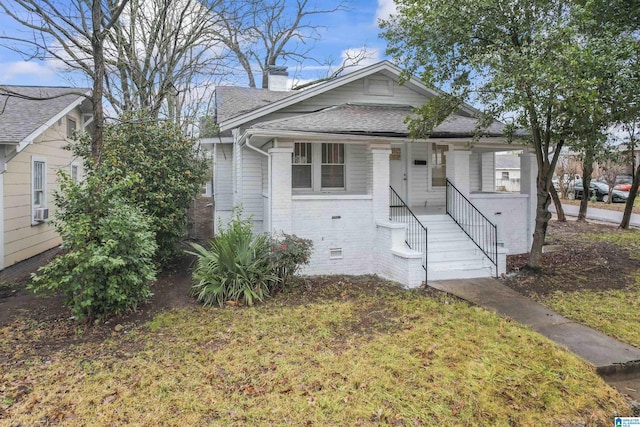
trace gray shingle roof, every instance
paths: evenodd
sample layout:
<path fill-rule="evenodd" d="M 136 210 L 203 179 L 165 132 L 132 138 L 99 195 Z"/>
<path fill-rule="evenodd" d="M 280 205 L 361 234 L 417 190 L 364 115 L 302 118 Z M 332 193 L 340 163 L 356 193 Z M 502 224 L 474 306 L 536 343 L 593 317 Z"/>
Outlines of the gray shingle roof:
<path fill-rule="evenodd" d="M 338 106 L 330 107 L 318 112 L 265 122 L 255 124 L 250 128 L 255 129 L 347 134 L 379 135 L 386 136 L 390 135 L 405 136 L 409 134 L 405 118 L 412 114 L 410 106 L 375 105 L 345 104 Z M 435 128 L 431 135 L 444 137 L 473 136 L 478 123 L 476 119 L 453 114 Z M 496 121 L 483 133 L 490 136 L 503 136 L 504 125 Z"/>
<path fill-rule="evenodd" d="M 520 169 L 520 159 L 518 155 L 510 154 L 497 154 L 495 157 L 495 165 L 496 169 Z"/>
<path fill-rule="evenodd" d="M 55 116 L 79 98 L 82 93 L 86 93 L 89 89 L 75 88 L 22 86 L 0 86 L 0 143 L 18 143 L 22 141 L 37 129 Z M 25 99 L 20 97 L 6 95 L 7 90 L 29 98 L 52 98 L 44 100 Z"/>
<path fill-rule="evenodd" d="M 239 115 L 256 109 L 297 93 L 293 91 L 289 92 L 283 92 L 271 91 L 267 89 L 252 88 L 229 86 L 216 86 L 217 122 L 219 123 Z"/>

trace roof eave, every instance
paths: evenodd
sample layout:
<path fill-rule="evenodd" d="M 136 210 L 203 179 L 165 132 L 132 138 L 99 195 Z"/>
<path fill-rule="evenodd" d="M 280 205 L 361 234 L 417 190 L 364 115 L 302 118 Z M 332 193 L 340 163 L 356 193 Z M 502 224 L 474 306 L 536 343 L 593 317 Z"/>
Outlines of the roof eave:
<path fill-rule="evenodd" d="M 67 114 L 75 108 L 82 104 L 92 92 L 89 89 L 84 95 L 80 96 L 57 114 L 50 119 L 45 123 L 36 129 L 30 134 L 21 141 L 18 144 L 16 151 L 20 152 L 35 140 L 39 136 L 48 129 L 56 122 Z"/>

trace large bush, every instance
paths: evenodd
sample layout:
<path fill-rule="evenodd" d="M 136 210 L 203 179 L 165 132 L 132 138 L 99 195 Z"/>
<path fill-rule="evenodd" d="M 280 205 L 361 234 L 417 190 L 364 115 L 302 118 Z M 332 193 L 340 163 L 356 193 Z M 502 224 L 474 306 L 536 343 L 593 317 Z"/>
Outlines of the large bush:
<path fill-rule="evenodd" d="M 230 300 L 250 305 L 257 301 L 262 301 L 276 291 L 284 289 L 290 282 L 290 278 L 296 273 L 301 265 L 308 263 L 312 245 L 311 241 L 285 234 L 275 239 L 266 234 L 254 235 L 251 220 L 241 219 L 240 211 L 236 211 L 227 227 L 221 227 L 221 232 L 211 243 L 209 249 L 192 242 L 194 251 L 188 252 L 198 257 L 193 273 L 193 283 L 192 292 L 200 302 L 206 305 L 217 305 L 222 306 Z"/>
<path fill-rule="evenodd" d="M 186 213 L 190 203 L 201 189 L 207 169 L 207 162 L 197 148 L 194 140 L 183 135 L 178 126 L 169 122 L 155 122 L 128 120 L 118 125 L 108 127 L 105 134 L 105 142 L 101 155 L 99 173 L 107 183 L 116 183 L 128 175 L 135 174 L 140 178 L 133 183 L 128 195 L 151 216 L 158 246 L 157 260 L 161 263 L 165 263 L 177 253 L 179 243 L 185 235 Z"/>
<path fill-rule="evenodd" d="M 117 313 L 136 306 L 151 296 L 149 285 L 156 278 L 153 257 L 157 248 L 150 218 L 138 207 L 134 206 L 120 196 L 135 180 L 125 178 L 117 186 L 108 187 L 95 175 L 88 176 L 86 181 L 76 184 L 63 173 L 59 173 L 61 188 L 55 195 L 57 210 L 54 224 L 63 241 L 64 253 L 39 270 L 33 277 L 31 288 L 36 291 L 49 290 L 60 291 L 66 296 L 66 302 L 77 317 L 92 319 L 108 313 Z"/>

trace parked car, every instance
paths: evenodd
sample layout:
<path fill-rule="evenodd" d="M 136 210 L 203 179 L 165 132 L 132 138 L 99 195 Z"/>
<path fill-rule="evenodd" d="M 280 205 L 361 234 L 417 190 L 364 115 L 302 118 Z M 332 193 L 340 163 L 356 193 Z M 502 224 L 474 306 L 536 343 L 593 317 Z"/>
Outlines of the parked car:
<path fill-rule="evenodd" d="M 609 200 L 609 187 L 607 184 L 594 180 L 590 180 L 590 195 L 595 197 L 597 201 L 601 201 L 607 203 Z M 572 188 L 570 188 L 569 197 L 570 199 L 572 194 L 574 199 L 582 199 L 583 193 L 583 180 L 576 180 Z M 618 190 L 614 188 L 611 194 L 612 202 L 626 202 L 628 195 L 628 191 L 622 191 Z"/>

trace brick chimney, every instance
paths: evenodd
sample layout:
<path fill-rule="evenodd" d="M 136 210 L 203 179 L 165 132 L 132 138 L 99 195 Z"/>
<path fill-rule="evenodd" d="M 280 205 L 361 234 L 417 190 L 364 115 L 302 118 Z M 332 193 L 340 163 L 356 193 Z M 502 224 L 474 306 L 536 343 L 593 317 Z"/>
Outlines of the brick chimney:
<path fill-rule="evenodd" d="M 287 80 L 288 74 L 286 66 L 277 66 L 273 65 L 269 66 L 268 73 L 268 89 L 271 91 L 287 91 Z"/>

